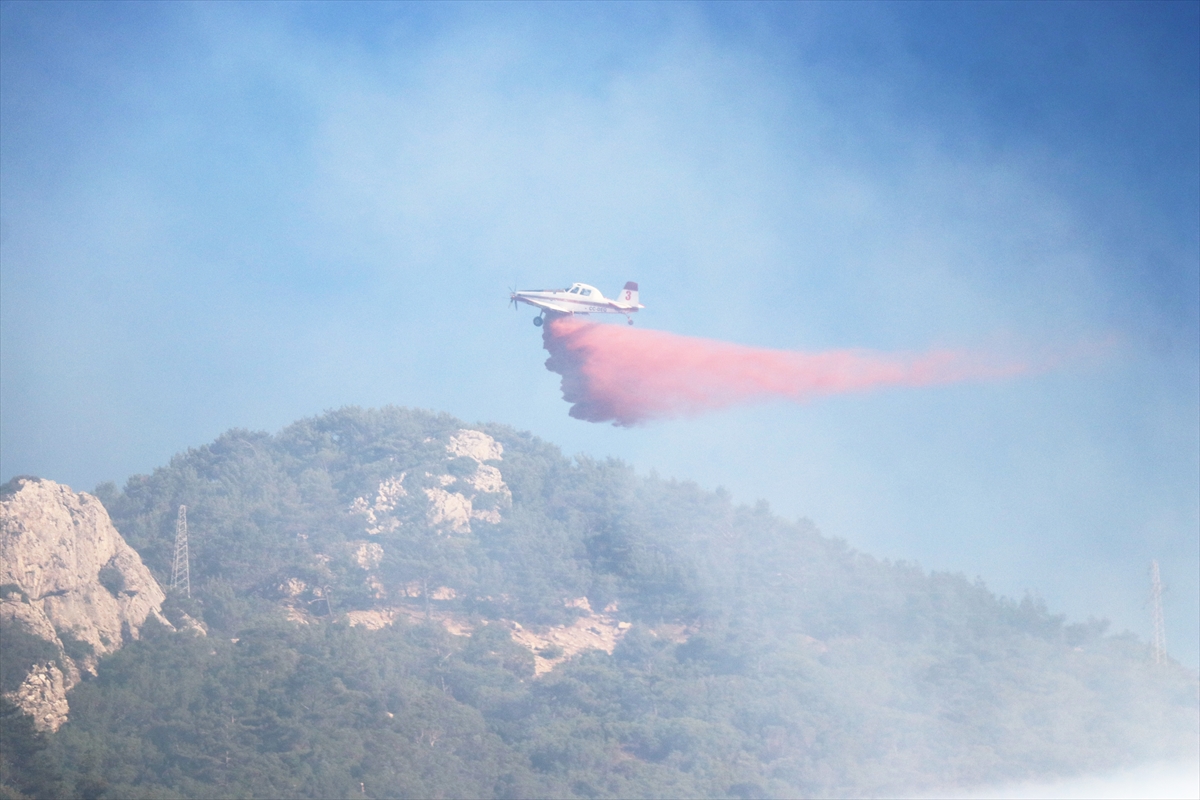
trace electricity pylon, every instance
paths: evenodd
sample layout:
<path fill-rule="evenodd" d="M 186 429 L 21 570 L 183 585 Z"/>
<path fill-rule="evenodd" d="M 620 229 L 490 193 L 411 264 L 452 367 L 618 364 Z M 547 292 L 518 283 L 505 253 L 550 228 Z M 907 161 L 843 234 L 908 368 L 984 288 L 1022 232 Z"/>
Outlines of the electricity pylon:
<path fill-rule="evenodd" d="M 190 577 L 187 532 L 186 505 L 180 505 L 177 519 L 174 558 L 171 582 L 171 589 L 175 591 L 183 591 L 190 599 Z"/>
<path fill-rule="evenodd" d="M 1158 562 L 1153 560 L 1151 566 L 1151 590 L 1153 629 L 1153 651 L 1155 664 L 1162 664 L 1166 659 L 1165 629 L 1162 606 L 1162 587 Z"/>

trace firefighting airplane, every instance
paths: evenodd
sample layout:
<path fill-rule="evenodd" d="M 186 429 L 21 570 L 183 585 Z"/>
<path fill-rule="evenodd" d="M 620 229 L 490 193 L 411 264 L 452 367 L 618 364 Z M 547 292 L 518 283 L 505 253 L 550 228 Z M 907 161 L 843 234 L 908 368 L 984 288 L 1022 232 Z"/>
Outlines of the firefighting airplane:
<path fill-rule="evenodd" d="M 515 309 L 517 303 L 525 303 L 542 310 L 542 314 L 533 320 L 534 325 L 541 326 L 547 313 L 567 314 L 618 313 L 625 315 L 629 324 L 634 324 L 630 314 L 645 307 L 638 302 L 638 283 L 627 282 L 621 292 L 618 299 L 606 299 L 597 288 L 581 283 L 575 283 L 567 290 L 534 290 L 512 291 L 509 299 Z"/>

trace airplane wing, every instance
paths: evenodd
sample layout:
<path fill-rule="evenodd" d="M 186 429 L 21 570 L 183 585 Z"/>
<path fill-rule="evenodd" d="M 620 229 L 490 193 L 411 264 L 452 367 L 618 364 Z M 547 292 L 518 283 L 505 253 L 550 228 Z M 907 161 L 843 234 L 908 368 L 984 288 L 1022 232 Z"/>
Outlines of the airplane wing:
<path fill-rule="evenodd" d="M 564 313 L 571 313 L 577 309 L 564 303 L 547 300 L 538 302 L 539 306 L 548 310 L 556 311 Z"/>
<path fill-rule="evenodd" d="M 542 309 L 564 313 L 571 313 L 576 310 L 576 307 L 547 298 L 541 298 L 533 299 L 518 297 L 517 300 Z"/>

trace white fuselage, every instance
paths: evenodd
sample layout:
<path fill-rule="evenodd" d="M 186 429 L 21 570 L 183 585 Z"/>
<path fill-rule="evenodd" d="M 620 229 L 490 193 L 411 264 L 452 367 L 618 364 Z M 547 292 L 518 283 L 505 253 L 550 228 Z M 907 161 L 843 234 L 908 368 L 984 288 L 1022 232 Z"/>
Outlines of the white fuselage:
<path fill-rule="evenodd" d="M 626 316 L 645 307 L 637 302 L 636 295 L 624 290 L 621 295 L 629 295 L 630 301 L 626 302 L 605 298 L 599 290 L 587 284 L 575 283 L 567 290 L 528 290 L 512 292 L 510 299 L 514 302 L 522 302 L 546 311 L 567 314 L 619 313 Z"/>

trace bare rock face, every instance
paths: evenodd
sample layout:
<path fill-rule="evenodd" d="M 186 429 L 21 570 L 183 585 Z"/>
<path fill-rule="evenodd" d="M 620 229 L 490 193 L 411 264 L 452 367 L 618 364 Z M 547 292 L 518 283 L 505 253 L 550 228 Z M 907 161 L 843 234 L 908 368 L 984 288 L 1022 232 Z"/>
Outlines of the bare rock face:
<path fill-rule="evenodd" d="M 475 462 L 471 470 L 457 475 L 425 473 L 425 478 L 439 485 L 426 487 L 422 490 L 428 501 L 425 507 L 425 521 L 441 533 L 462 535 L 471 533 L 472 520 L 498 524 L 502 519 L 501 512 L 512 507 L 512 494 L 499 468 L 488 461 L 498 462 L 503 460 L 503 445 L 481 431 L 461 429 L 445 444 L 446 452 L 452 459 L 469 459 Z M 369 536 L 394 532 L 403 525 L 413 523 L 412 515 L 403 520 L 397 515 L 402 513 L 398 508 L 401 500 L 410 496 L 404 485 L 407 472 L 380 481 L 374 500 L 368 495 L 355 498 L 349 508 L 350 513 L 363 516 L 366 521 L 365 531 Z"/>
<path fill-rule="evenodd" d="M 19 478 L 7 487 L 16 489 L 0 503 L 0 623 L 3 627 L 5 645 L 20 649 L 24 655 L 5 655 L 6 670 L 4 696 L 33 717 L 36 725 L 43 730 L 56 730 L 67 718 L 66 693 L 79 681 L 81 671 L 94 673 L 97 659 L 120 648 L 126 641 L 138 638 L 145 623 L 151 616 L 170 628 L 160 612 L 165 595 L 136 552 L 120 537 L 99 499 L 48 480 Z M 12 687 L 14 666 L 27 671 L 19 687 Z"/>
<path fill-rule="evenodd" d="M 615 603 L 604 609 L 603 613 L 598 614 L 593 611 L 587 598 L 581 597 L 567 602 L 568 607 L 576 607 L 587 614 L 576 619 L 571 625 L 543 626 L 537 629 L 528 629 L 514 621 L 501 620 L 509 628 L 511 639 L 533 651 L 535 658 L 535 675 L 540 677 L 580 652 L 591 649 L 597 649 L 612 654 L 617 644 L 632 626 L 630 622 L 619 622 L 614 615 L 618 609 Z"/>
<path fill-rule="evenodd" d="M 4 696 L 33 718 L 34 726 L 41 730 L 54 731 L 67 721 L 69 710 L 66 694 L 69 689 L 66 677 L 55 662 L 34 664 L 32 669 L 16 691 Z"/>

